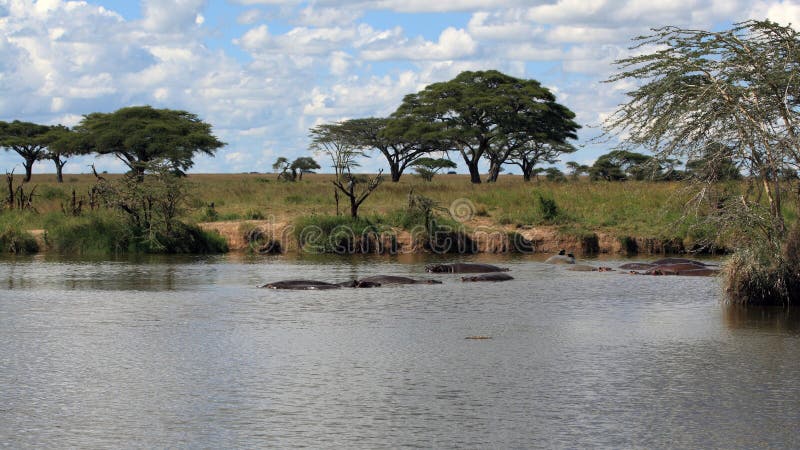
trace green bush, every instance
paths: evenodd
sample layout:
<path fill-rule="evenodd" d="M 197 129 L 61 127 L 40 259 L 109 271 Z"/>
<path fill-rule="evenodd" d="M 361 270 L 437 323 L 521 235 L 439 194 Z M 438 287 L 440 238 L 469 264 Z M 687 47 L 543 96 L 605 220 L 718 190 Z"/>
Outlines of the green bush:
<path fill-rule="evenodd" d="M 132 236 L 124 218 L 119 215 L 105 211 L 101 213 L 93 213 L 78 217 L 60 216 L 53 216 L 49 217 L 45 226 L 48 232 L 48 238 L 53 248 L 58 252 L 75 255 L 99 255 L 121 253 L 132 249 Z"/>
<path fill-rule="evenodd" d="M 353 218 L 348 216 L 313 215 L 299 218 L 294 223 L 294 236 L 300 249 L 314 253 L 330 253 L 345 254 L 382 252 L 386 250 L 375 247 L 380 245 L 378 238 L 385 234 L 394 234 L 387 226 L 383 225 L 384 221 L 382 216 L 376 216 Z"/>
<path fill-rule="evenodd" d="M 545 197 L 538 193 L 538 201 L 537 205 L 538 211 L 544 221 L 548 223 L 552 223 L 556 222 L 559 217 L 560 213 L 557 203 L 554 199 Z"/>
<path fill-rule="evenodd" d="M 0 247 L 3 253 L 22 254 L 29 254 L 39 252 L 39 247 L 37 241 L 31 234 L 23 231 L 17 227 L 12 225 L 8 225 L 1 229 L 0 230 Z"/>

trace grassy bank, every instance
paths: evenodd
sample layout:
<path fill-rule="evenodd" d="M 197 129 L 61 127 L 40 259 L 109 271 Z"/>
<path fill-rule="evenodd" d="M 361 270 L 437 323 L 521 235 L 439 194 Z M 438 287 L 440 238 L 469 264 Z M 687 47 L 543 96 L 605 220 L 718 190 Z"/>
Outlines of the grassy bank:
<path fill-rule="evenodd" d="M 585 179 L 556 183 L 542 180 L 525 183 L 520 176 L 503 175 L 497 183 L 472 185 L 466 175 L 441 175 L 428 182 L 407 174 L 399 183 L 385 182 L 362 206 L 359 212 L 371 226 L 387 226 L 407 229 L 420 222 L 405 215 L 410 193 L 432 199 L 440 206 L 439 218 L 463 225 L 468 231 L 481 226 L 509 230 L 547 227 L 562 235 L 580 238 L 598 233 L 617 239 L 623 249 L 634 250 L 649 239 L 682 243 L 687 248 L 710 241 L 723 248 L 731 237 L 715 236 L 715 230 L 705 226 L 686 208 L 691 196 L 684 184 L 669 182 L 591 182 Z M 301 225 L 330 220 L 323 218 L 337 215 L 330 175 L 311 174 L 294 183 L 277 181 L 275 174 L 197 174 L 188 176 L 188 207 L 181 220 L 190 224 L 253 219 Z M 92 175 L 67 175 L 63 184 L 55 183 L 53 175 L 36 175 L 26 189 L 36 188 L 33 204 L 38 213 L 2 212 L 0 216 L 13 217 L 18 230 L 45 229 L 52 239 L 67 243 L 69 233 L 77 233 L 91 240 L 92 233 L 80 227 L 87 226 L 90 230 L 105 229 L 103 236 L 121 234 L 108 220 L 109 211 L 94 212 L 79 218 L 68 217 L 62 211 L 70 205 L 73 193 L 86 198 L 95 180 Z M 789 206 L 785 215 L 793 222 L 797 216 L 797 211 Z M 742 184 L 726 186 L 729 193 L 746 187 Z M 107 242 L 102 247 L 131 245 L 123 243 Z M 86 221 L 85 225 L 66 226 L 76 221 Z M 341 204 L 341 213 L 346 214 L 346 205 Z M 110 180 L 121 175 L 106 175 Z M 448 218 L 449 209 L 455 222 Z M 59 244 L 65 250 L 71 245 Z"/>

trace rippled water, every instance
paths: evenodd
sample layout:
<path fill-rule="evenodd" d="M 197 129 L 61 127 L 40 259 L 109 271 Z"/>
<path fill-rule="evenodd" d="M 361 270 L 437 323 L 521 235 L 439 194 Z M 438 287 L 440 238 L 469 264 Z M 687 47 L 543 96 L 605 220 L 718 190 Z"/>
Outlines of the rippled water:
<path fill-rule="evenodd" d="M 315 447 L 319 448 L 452 447 L 666 447 L 707 448 L 800 447 L 800 322 L 794 313 L 734 310 L 721 305 L 718 282 L 714 278 L 636 277 L 615 273 L 572 272 L 531 259 L 512 259 L 499 262 L 512 268 L 513 281 L 493 284 L 461 283 L 457 275 L 425 275 L 424 260 L 289 258 L 246 259 L 230 257 L 136 261 L 80 261 L 20 259 L 0 260 L 0 447 Z M 298 277 L 334 281 L 380 273 L 439 278 L 444 284 L 319 291 L 276 291 L 256 288 L 269 281 Z M 476 335 L 491 336 L 486 340 L 464 339 Z"/>

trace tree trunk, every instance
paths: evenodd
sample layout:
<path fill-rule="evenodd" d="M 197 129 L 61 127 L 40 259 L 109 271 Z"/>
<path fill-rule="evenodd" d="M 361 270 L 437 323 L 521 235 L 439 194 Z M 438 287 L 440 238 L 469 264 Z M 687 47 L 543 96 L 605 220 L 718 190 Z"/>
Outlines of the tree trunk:
<path fill-rule="evenodd" d="M 473 184 L 479 184 L 482 182 L 480 175 L 477 161 L 473 162 L 464 160 L 469 170 L 470 175 L 470 179 Z"/>
<path fill-rule="evenodd" d="M 391 162 L 390 163 L 390 171 L 391 181 L 394 182 L 399 182 L 402 173 L 397 163 Z"/>
<path fill-rule="evenodd" d="M 524 182 L 530 182 L 531 180 L 532 171 L 530 170 L 523 170 L 523 178 Z"/>
<path fill-rule="evenodd" d="M 23 182 L 28 182 L 31 180 L 32 174 L 32 168 L 35 161 L 34 159 L 25 159 L 24 166 L 25 172 L 25 176 L 23 180 Z"/>
<path fill-rule="evenodd" d="M 357 202 L 356 203 L 355 198 L 351 197 L 350 199 L 351 205 L 351 217 L 355 220 L 358 216 L 358 210 L 359 206 Z"/>
<path fill-rule="evenodd" d="M 56 168 L 56 173 L 57 183 L 63 183 L 63 173 L 62 175 L 64 165 L 66 164 L 66 160 L 62 160 L 58 157 L 54 157 L 53 160 L 55 164 Z"/>
<path fill-rule="evenodd" d="M 500 172 L 501 165 L 496 163 L 495 161 L 491 161 L 489 171 L 487 178 L 487 183 L 492 183 L 496 182 L 499 176 Z"/>

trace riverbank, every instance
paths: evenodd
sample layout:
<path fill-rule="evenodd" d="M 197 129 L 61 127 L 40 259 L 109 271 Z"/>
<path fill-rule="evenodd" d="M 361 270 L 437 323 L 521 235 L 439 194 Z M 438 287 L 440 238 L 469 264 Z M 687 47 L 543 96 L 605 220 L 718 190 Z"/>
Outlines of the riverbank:
<path fill-rule="evenodd" d="M 389 247 L 398 252 L 428 252 L 416 226 L 408 217 L 409 198 L 419 195 L 433 201 L 432 215 L 458 238 L 465 238 L 476 252 L 498 253 L 523 250 L 547 253 L 564 248 L 579 254 L 668 254 L 724 250 L 732 237 L 715 235 L 716 230 L 702 223 L 702 218 L 686 208 L 691 195 L 683 182 L 592 182 L 585 178 L 558 182 L 541 180 L 525 183 L 520 176 L 502 175 L 497 183 L 473 185 L 467 175 L 441 175 L 428 182 L 408 173 L 397 183 L 386 181 L 362 204 L 358 214 L 391 241 Z M 252 229 L 262 230 L 261 236 L 278 243 L 282 252 L 298 251 L 301 243 L 297 233 L 298 223 L 309 224 L 320 218 L 348 214 L 344 205 L 336 205 L 330 174 L 308 174 L 299 182 L 279 182 L 275 174 L 191 174 L 186 179 L 188 195 L 179 220 L 219 232 L 233 251 L 246 251 L 254 246 Z M 91 188 L 97 182 L 93 175 L 66 175 L 64 184 L 55 183 L 53 175 L 37 175 L 24 186 L 27 193 L 35 190 L 33 205 L 35 212 L 7 211 L 0 213 L 0 226 L 9 222 L 8 218 L 15 214 L 14 224 L 23 230 L 36 230 L 44 251 L 48 248 L 49 227 L 90 214 L 108 215 L 101 207 L 91 212 Z M 724 186 L 729 192 L 745 188 L 742 183 Z M 72 206 L 82 200 L 84 209 L 75 215 Z M 114 180 L 122 175 L 104 174 L 107 179 Z M 789 210 L 787 217 L 797 217 L 796 211 Z"/>

